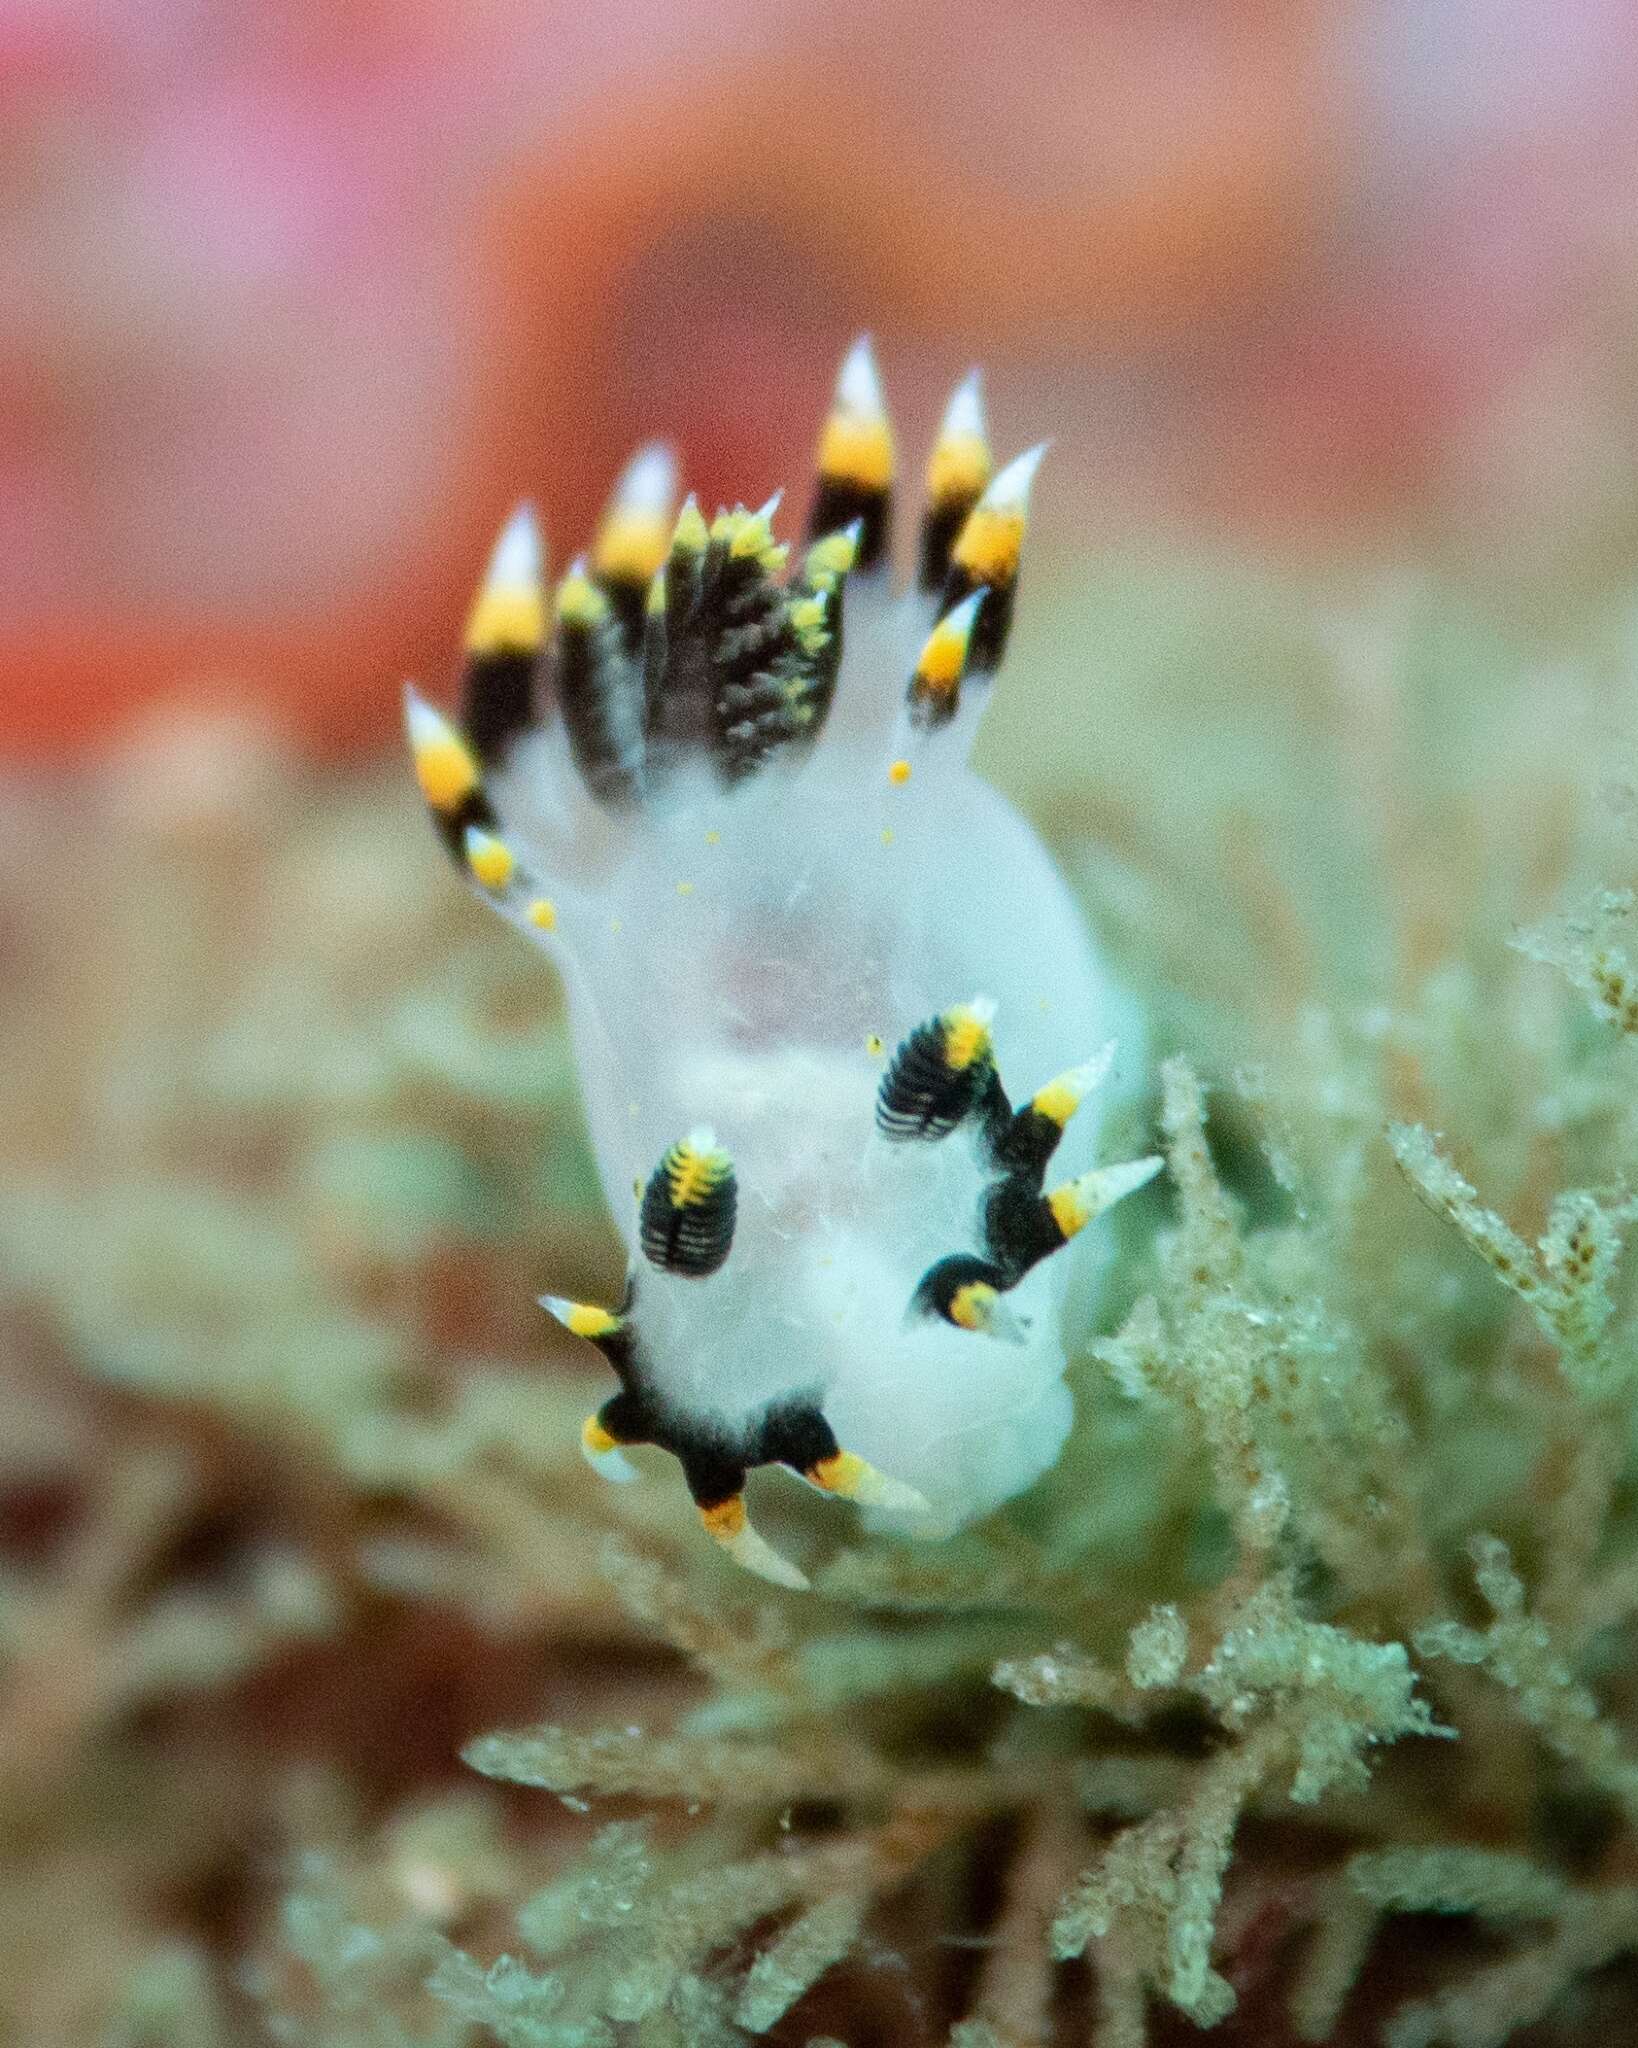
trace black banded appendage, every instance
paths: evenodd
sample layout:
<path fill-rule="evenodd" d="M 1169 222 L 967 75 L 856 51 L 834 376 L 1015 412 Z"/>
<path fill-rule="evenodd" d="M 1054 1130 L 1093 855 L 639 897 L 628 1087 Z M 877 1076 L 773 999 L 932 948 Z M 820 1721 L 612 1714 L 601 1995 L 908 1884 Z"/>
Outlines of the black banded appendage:
<path fill-rule="evenodd" d="M 895 1050 L 877 1092 L 876 1124 L 883 1136 L 894 1142 L 942 1139 L 977 1111 L 987 1127 L 1010 1114 L 996 1069 L 986 1013 L 982 1006 L 960 1005 L 915 1027 Z"/>
<path fill-rule="evenodd" d="M 642 1195 L 639 1218 L 639 1236 L 644 1256 L 658 1269 L 687 1278 L 705 1278 L 722 1268 L 731 1250 L 737 1211 L 737 1183 L 730 1156 L 716 1146 L 709 1132 L 697 1132 L 670 1147 L 650 1177 Z"/>
<path fill-rule="evenodd" d="M 525 504 L 513 514 L 498 539 L 465 629 L 461 719 L 469 746 L 485 769 L 500 763 L 519 734 L 535 721 L 536 689 L 545 630 L 542 552 L 532 510 Z"/>
<path fill-rule="evenodd" d="M 861 337 L 848 352 L 839 372 L 832 404 L 821 434 L 817 458 L 817 486 L 806 532 L 810 542 L 858 522 L 856 568 L 866 573 L 885 561 L 891 535 L 892 501 L 896 456 L 891 428 L 869 338 Z"/>
<path fill-rule="evenodd" d="M 929 459 L 926 481 L 926 504 L 920 535 L 918 583 L 921 590 L 932 595 L 945 590 L 955 545 L 969 516 L 991 478 L 993 463 L 985 429 L 979 373 L 975 369 L 957 386 L 950 399 Z"/>

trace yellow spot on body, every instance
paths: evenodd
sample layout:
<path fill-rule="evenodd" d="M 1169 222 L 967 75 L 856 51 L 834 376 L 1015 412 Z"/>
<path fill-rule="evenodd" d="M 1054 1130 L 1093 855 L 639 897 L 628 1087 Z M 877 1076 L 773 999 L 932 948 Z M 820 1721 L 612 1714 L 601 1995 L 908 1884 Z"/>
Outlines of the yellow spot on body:
<path fill-rule="evenodd" d="M 616 917 L 610 917 L 608 927 L 611 934 L 619 934 L 622 929 L 622 920 Z"/>
<path fill-rule="evenodd" d="M 480 784 L 481 772 L 475 757 L 452 727 L 445 724 L 441 733 L 417 746 L 414 751 L 414 767 L 423 796 L 433 809 L 442 813 L 454 812 Z"/>
<path fill-rule="evenodd" d="M 1091 1209 L 1078 1182 L 1071 1181 L 1049 1192 L 1045 1198 L 1055 1221 L 1066 1239 L 1074 1236 L 1090 1219 Z"/>
<path fill-rule="evenodd" d="M 1025 528 L 1024 515 L 1015 509 L 997 510 L 980 503 L 966 519 L 952 553 L 952 564 L 980 584 L 1005 587 L 1016 576 Z"/>
<path fill-rule="evenodd" d="M 992 1317 L 997 1298 L 996 1290 L 985 1282 L 969 1282 L 957 1290 L 951 1300 L 949 1312 L 950 1320 L 960 1327 L 972 1331 L 982 1331 L 986 1329 Z"/>
<path fill-rule="evenodd" d="M 953 1071 L 964 1071 L 976 1061 L 987 1056 L 991 1049 L 991 1038 L 988 1023 L 968 1007 L 960 1006 L 947 1013 L 944 1018 L 944 1051 L 946 1062 Z"/>
<path fill-rule="evenodd" d="M 693 894 L 695 886 L 692 881 L 677 881 L 676 886 L 677 896 L 684 897 Z"/>
<path fill-rule="evenodd" d="M 507 888 L 516 870 L 516 860 L 511 850 L 503 840 L 474 828 L 468 832 L 466 840 L 466 856 L 470 870 L 481 885 L 493 892 Z"/>
<path fill-rule="evenodd" d="M 836 410 L 828 417 L 821 435 L 817 465 L 822 480 L 848 483 L 867 491 L 886 493 L 894 477 L 895 453 L 891 431 L 885 418 L 867 418 L 846 410 Z"/>
<path fill-rule="evenodd" d="M 880 834 L 881 844 L 885 847 L 890 847 L 894 842 L 894 835 L 891 828 L 884 828 Z"/>
<path fill-rule="evenodd" d="M 550 932 L 556 930 L 558 919 L 558 913 L 555 905 L 549 898 L 540 898 L 531 903 L 527 913 L 531 923 L 540 929 Z"/>
<path fill-rule="evenodd" d="M 604 1455 L 618 1448 L 618 1441 L 602 1426 L 596 1415 L 588 1415 L 582 1426 L 582 1440 L 586 1450 L 595 1455 Z"/>
<path fill-rule="evenodd" d="M 671 528 L 663 517 L 653 514 L 615 516 L 604 525 L 595 540 L 592 559 L 594 572 L 599 579 L 647 585 L 665 558 L 671 542 Z"/>
<path fill-rule="evenodd" d="M 880 1058 L 885 1052 L 885 1041 L 879 1033 L 871 1032 L 866 1035 L 865 1044 L 867 1052 L 872 1058 Z"/>
<path fill-rule="evenodd" d="M 958 433 L 941 438 L 932 451 L 926 479 L 927 496 L 934 505 L 941 506 L 976 501 L 990 480 L 993 469 L 991 450 L 981 434 Z"/>
<path fill-rule="evenodd" d="M 575 572 L 570 574 L 559 587 L 557 595 L 557 615 L 561 623 L 584 629 L 595 627 L 608 616 L 609 604 L 606 595 L 583 573 Z"/>
<path fill-rule="evenodd" d="M 720 843 L 721 833 L 717 830 L 713 829 L 707 831 L 704 836 L 707 846 L 715 846 Z"/>
<path fill-rule="evenodd" d="M 742 1496 L 736 1495 L 721 1502 L 700 1508 L 700 1519 L 707 1532 L 720 1543 L 732 1543 L 746 1528 L 746 1512 Z"/>
<path fill-rule="evenodd" d="M 1078 1084 L 1067 1077 L 1059 1077 L 1042 1088 L 1032 1099 L 1031 1107 L 1039 1114 L 1061 1127 L 1067 1124 L 1082 1100 L 1082 1092 Z"/>
<path fill-rule="evenodd" d="M 545 635 L 545 607 L 543 593 L 537 586 L 519 585 L 485 586 L 470 612 L 467 623 L 464 646 L 469 657 L 482 658 L 506 652 L 531 653 L 538 649 Z"/>
<path fill-rule="evenodd" d="M 903 786 L 911 779 L 912 767 L 909 761 L 901 758 L 892 762 L 888 770 L 888 780 L 895 786 Z"/>

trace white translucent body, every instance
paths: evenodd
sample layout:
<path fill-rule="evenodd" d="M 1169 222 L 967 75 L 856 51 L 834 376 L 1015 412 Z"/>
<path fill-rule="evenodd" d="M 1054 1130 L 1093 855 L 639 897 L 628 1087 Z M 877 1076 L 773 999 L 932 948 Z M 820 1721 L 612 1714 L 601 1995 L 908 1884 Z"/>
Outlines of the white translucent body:
<path fill-rule="evenodd" d="M 653 1385 L 670 1408 L 737 1433 L 779 1397 L 815 1398 L 843 1446 L 921 1491 L 935 1509 L 928 1532 L 954 1527 L 1018 1492 L 1055 1459 L 1070 1422 L 1062 1321 L 1071 1284 L 1099 1262 L 1106 1225 L 1094 1224 L 1005 1297 L 1025 1336 L 1011 1344 L 906 1313 L 923 1272 L 947 1253 L 979 1250 L 977 1207 L 988 1178 L 964 1129 L 939 1142 L 890 1143 L 875 1130 L 875 1095 L 894 1047 L 916 1025 L 976 995 L 993 999 L 999 1071 L 1015 1102 L 1117 1039 L 1113 1075 L 1074 1116 L 1046 1176 L 1050 1188 L 1096 1162 L 1103 1108 L 1136 1080 L 1142 1051 L 1134 1008 L 1100 962 L 1081 914 L 1031 827 L 965 764 L 977 702 L 941 734 L 911 735 L 900 707 L 927 613 L 915 604 L 890 606 L 867 588 L 848 591 L 846 659 L 830 724 L 814 749 L 725 791 L 703 763 L 680 766 L 642 808 L 602 812 L 582 792 L 559 730 L 550 727 L 521 746 L 494 791 L 510 840 L 558 911 L 547 945 L 566 974 L 574 1043 L 601 1180 L 638 1272 L 634 1317 Z M 670 1143 L 705 1125 L 733 1157 L 739 1184 L 737 1229 L 726 1265 L 704 1280 L 661 1274 L 640 1257 L 636 1193 Z M 896 783 L 888 764 L 902 757 L 912 773 Z"/>

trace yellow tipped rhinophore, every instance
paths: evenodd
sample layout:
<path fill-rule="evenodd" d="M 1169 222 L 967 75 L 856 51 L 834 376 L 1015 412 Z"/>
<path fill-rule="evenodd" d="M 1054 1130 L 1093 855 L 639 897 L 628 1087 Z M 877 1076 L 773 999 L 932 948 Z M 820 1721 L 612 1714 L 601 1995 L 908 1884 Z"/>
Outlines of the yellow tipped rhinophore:
<path fill-rule="evenodd" d="M 895 449 L 883 393 L 869 337 L 863 335 L 852 345 L 839 373 L 832 405 L 821 433 L 816 465 L 822 483 L 846 486 L 872 494 L 885 494 L 892 486 L 895 464 Z"/>
<path fill-rule="evenodd" d="M 426 801 L 435 812 L 447 816 L 456 812 L 480 787 L 481 771 L 477 757 L 451 722 L 411 690 L 406 695 L 406 723 L 417 780 Z"/>
<path fill-rule="evenodd" d="M 1043 443 L 1016 458 L 989 483 L 962 527 L 951 555 L 952 566 L 972 583 L 998 588 L 1010 585 L 1016 577 L 1027 523 L 1029 498 L 1033 479 L 1048 445 Z"/>
<path fill-rule="evenodd" d="M 1055 1222 L 1066 1240 L 1125 1196 L 1146 1184 L 1160 1169 L 1164 1161 L 1158 1156 L 1153 1156 L 1092 1170 L 1048 1193 L 1045 1199 Z"/>
<path fill-rule="evenodd" d="M 926 489 L 929 502 L 935 509 L 955 504 L 969 506 L 981 496 L 993 474 L 993 458 L 984 425 L 980 371 L 973 369 L 951 395 L 927 466 Z"/>
<path fill-rule="evenodd" d="M 938 621 L 922 649 L 906 695 L 913 722 L 925 728 L 944 724 L 955 715 L 978 615 L 990 592 L 984 585 L 972 591 Z"/>
<path fill-rule="evenodd" d="M 770 1582 L 795 1590 L 808 1590 L 809 1580 L 795 1565 L 775 1551 L 755 1532 L 748 1519 L 742 1495 L 736 1495 L 722 1501 L 700 1507 L 700 1519 L 705 1529 L 741 1567 Z"/>
<path fill-rule="evenodd" d="M 481 659 L 509 653 L 534 654 L 543 642 L 546 627 L 542 551 L 532 509 L 524 504 L 513 514 L 496 543 L 483 584 L 468 618 L 464 644 L 468 657 Z"/>
<path fill-rule="evenodd" d="M 646 587 L 664 560 L 672 542 L 672 514 L 676 485 L 676 464 L 670 450 L 659 442 L 647 444 L 631 459 L 616 485 L 596 535 L 592 553 L 592 573 L 600 580 Z"/>
<path fill-rule="evenodd" d="M 505 890 L 516 872 L 516 860 L 511 850 L 502 839 L 475 826 L 469 826 L 463 839 L 467 864 L 475 879 L 487 890 L 498 892 Z"/>
<path fill-rule="evenodd" d="M 820 1489 L 863 1506 L 878 1507 L 898 1512 L 931 1513 L 930 1505 L 918 1490 L 883 1473 L 856 1454 L 838 1451 L 809 1468 L 805 1476 Z"/>

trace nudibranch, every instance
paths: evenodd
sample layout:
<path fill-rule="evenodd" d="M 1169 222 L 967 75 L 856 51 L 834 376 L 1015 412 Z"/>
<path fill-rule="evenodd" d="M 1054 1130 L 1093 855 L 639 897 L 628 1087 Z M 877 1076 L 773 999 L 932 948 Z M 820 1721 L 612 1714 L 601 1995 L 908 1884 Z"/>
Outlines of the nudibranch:
<path fill-rule="evenodd" d="M 562 974 L 599 1174 L 632 1256 L 617 1310 L 546 1296 L 542 1304 L 611 1366 L 619 1389 L 584 1426 L 585 1454 L 610 1477 L 632 1476 L 623 1448 L 655 1444 L 676 1455 L 705 1527 L 743 1566 L 788 1586 L 806 1582 L 746 1519 L 746 1472 L 773 1463 L 907 1531 L 944 1533 L 1019 1492 L 1056 1458 L 1070 1422 L 1062 1327 L 1073 1262 L 1062 1248 L 1159 1168 L 1157 1158 L 1097 1165 L 1098 1087 L 1116 1034 L 1127 1074 L 1142 1050 L 1135 1007 L 1104 967 L 1054 863 L 1020 815 L 966 764 L 973 733 L 1009 638 L 1031 486 L 1042 449 L 993 468 L 976 373 L 955 390 L 930 456 L 914 591 L 895 597 L 888 565 L 896 448 L 868 340 L 848 353 L 819 443 L 817 490 L 800 554 L 775 537 L 776 501 L 705 517 L 691 496 L 675 511 L 675 464 L 661 445 L 640 450 L 619 481 L 589 550 L 548 595 L 539 537 L 526 507 L 503 530 L 468 622 L 460 722 L 409 692 L 407 725 L 419 783 L 441 837 L 476 892 L 549 953 Z"/>

